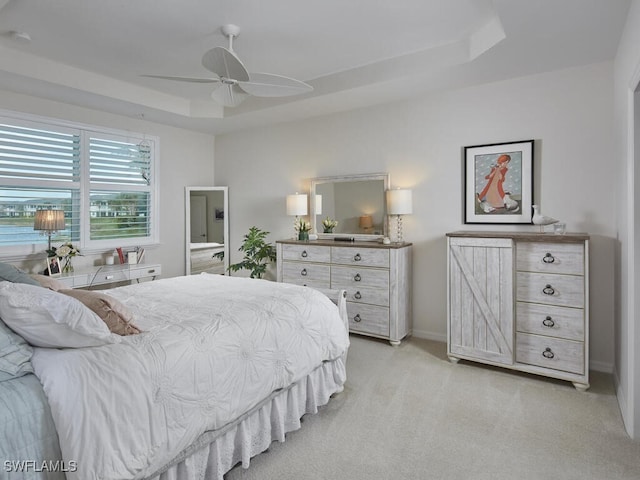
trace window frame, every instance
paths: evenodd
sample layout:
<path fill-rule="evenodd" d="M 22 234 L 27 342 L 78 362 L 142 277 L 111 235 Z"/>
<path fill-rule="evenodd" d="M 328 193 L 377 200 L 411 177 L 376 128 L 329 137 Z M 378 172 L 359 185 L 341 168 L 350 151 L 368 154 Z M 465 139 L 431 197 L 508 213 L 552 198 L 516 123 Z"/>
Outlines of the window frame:
<path fill-rule="evenodd" d="M 159 244 L 160 221 L 159 208 L 159 170 L 158 166 L 160 155 L 159 137 L 145 134 L 68 121 L 60 119 L 11 111 L 0 109 L 0 120 L 7 122 L 13 122 L 17 125 L 29 128 L 49 128 L 53 131 L 80 132 L 80 178 L 78 183 L 79 195 L 79 239 L 73 241 L 83 254 L 95 254 L 121 247 L 152 246 Z M 148 237 L 125 237 L 117 239 L 97 240 L 90 240 L 90 191 L 96 187 L 123 192 L 136 191 L 147 191 L 151 194 L 149 220 L 150 228 Z M 135 143 L 145 142 L 151 145 L 150 176 L 150 186 L 143 188 L 127 185 L 91 183 L 90 178 L 90 138 L 93 136 L 119 141 Z M 21 259 L 32 254 L 45 253 L 47 240 L 45 235 L 42 242 L 10 246 L 0 246 L 0 256 L 6 259 Z M 5 186 L 31 188 L 39 186 L 44 187 L 52 186 L 45 180 L 40 183 L 29 180 L 29 186 L 17 179 L 0 179 L 1 188 Z"/>

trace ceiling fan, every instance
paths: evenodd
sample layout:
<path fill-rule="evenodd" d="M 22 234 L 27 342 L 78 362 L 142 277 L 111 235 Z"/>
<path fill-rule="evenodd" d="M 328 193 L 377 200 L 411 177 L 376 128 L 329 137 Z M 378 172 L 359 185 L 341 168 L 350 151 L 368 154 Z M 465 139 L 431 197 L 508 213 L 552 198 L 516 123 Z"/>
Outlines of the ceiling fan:
<path fill-rule="evenodd" d="M 222 32 L 229 40 L 229 48 L 215 47 L 205 53 L 202 59 L 202 66 L 216 75 L 208 78 L 201 78 L 155 75 L 141 75 L 147 77 L 195 83 L 218 83 L 219 85 L 211 94 L 213 99 L 224 106 L 231 107 L 237 106 L 249 96 L 266 97 L 281 97 L 302 94 L 312 91 L 313 87 L 301 81 L 278 75 L 262 73 L 249 73 L 243 64 L 233 51 L 233 39 L 239 35 L 241 29 L 232 23 L 221 27 Z"/>

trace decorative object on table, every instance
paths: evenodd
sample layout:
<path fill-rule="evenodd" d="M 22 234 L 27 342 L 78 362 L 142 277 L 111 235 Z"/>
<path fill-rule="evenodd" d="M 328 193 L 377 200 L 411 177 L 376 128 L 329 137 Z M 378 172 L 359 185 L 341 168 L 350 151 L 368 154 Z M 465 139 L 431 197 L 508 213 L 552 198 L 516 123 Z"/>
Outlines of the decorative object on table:
<path fill-rule="evenodd" d="M 465 175 L 464 180 L 464 222 L 483 224 L 528 224 L 532 223 L 531 208 L 533 201 L 533 167 L 534 139 L 525 141 L 469 146 L 464 148 Z"/>
<path fill-rule="evenodd" d="M 60 271 L 63 273 L 69 273 L 75 271 L 72 262 L 72 258 L 80 254 L 80 250 L 76 247 L 70 242 L 62 244 L 59 248 L 53 247 L 47 250 L 48 258 L 58 257 L 61 266 Z"/>
<path fill-rule="evenodd" d="M 119 260 L 120 265 L 125 263 L 125 259 L 123 250 L 121 247 L 117 247 L 116 250 Z"/>
<path fill-rule="evenodd" d="M 553 225 L 553 228 L 554 234 L 560 235 L 564 235 L 566 232 L 566 224 L 564 223 L 557 223 Z"/>
<path fill-rule="evenodd" d="M 338 221 L 330 218 L 328 215 L 326 218 L 322 220 L 323 229 L 323 233 L 333 233 L 334 228 L 338 225 Z"/>
<path fill-rule="evenodd" d="M 298 235 L 298 240 L 305 241 L 309 241 L 309 233 L 311 229 L 311 223 L 302 219 L 298 219 L 295 225 L 295 229 Z"/>
<path fill-rule="evenodd" d="M 302 216 L 307 215 L 308 212 L 307 207 L 307 194 L 301 194 L 297 193 L 291 195 L 287 195 L 286 200 L 286 214 L 289 216 L 295 216 L 294 225 L 295 231 L 298 233 L 297 227 L 300 221 L 299 217 Z"/>
<path fill-rule="evenodd" d="M 238 263 L 229 265 L 228 271 L 236 272 L 245 269 L 250 271 L 250 277 L 260 279 L 264 274 L 268 265 L 276 260 L 276 249 L 271 243 L 267 243 L 265 239 L 270 232 L 261 230 L 253 225 L 244 237 L 244 240 L 238 251 L 244 252 L 244 257 L 242 261 Z"/>
<path fill-rule="evenodd" d="M 387 214 L 390 215 L 396 216 L 396 243 L 403 243 L 402 222 L 402 215 L 412 214 L 412 191 L 408 189 L 395 189 L 386 191 L 387 210 Z"/>
<path fill-rule="evenodd" d="M 544 226 L 554 224 L 559 222 L 557 219 L 547 216 L 541 214 L 539 210 L 539 205 L 532 205 L 533 213 L 532 220 L 533 224 L 540 226 L 540 232 L 543 233 L 544 231 Z"/>
<path fill-rule="evenodd" d="M 41 234 L 48 236 L 48 244 L 47 251 L 51 250 L 51 235 L 65 228 L 64 212 L 62 210 L 54 209 L 43 209 L 35 211 L 34 224 L 34 230 L 41 231 Z"/>
<path fill-rule="evenodd" d="M 62 274 L 61 267 L 61 259 L 56 256 L 51 256 L 46 259 L 46 268 L 43 274 L 52 277 L 58 277 Z"/>
<path fill-rule="evenodd" d="M 371 233 L 371 232 L 373 228 L 373 220 L 371 215 L 364 215 L 359 217 L 359 227 L 367 234 Z"/>

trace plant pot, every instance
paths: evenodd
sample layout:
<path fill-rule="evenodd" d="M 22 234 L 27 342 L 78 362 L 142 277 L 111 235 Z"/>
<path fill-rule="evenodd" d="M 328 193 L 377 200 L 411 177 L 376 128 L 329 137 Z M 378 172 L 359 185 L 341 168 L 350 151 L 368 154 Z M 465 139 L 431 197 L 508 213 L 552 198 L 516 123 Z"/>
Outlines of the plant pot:
<path fill-rule="evenodd" d="M 326 226 L 323 230 L 323 233 L 333 233 L 333 228 L 326 228 Z"/>
<path fill-rule="evenodd" d="M 306 231 L 302 231 L 298 233 L 298 240 L 303 241 L 308 241 L 309 239 L 309 233 Z"/>

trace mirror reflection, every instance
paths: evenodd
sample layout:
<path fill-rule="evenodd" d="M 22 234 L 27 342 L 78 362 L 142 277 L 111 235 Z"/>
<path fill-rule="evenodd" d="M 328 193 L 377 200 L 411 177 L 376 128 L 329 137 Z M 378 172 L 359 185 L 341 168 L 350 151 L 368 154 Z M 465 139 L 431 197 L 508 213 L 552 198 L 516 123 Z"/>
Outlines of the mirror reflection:
<path fill-rule="evenodd" d="M 186 216 L 186 248 L 187 252 L 186 265 L 186 275 L 204 273 L 225 274 L 228 267 L 229 256 L 228 251 L 228 221 L 227 214 L 228 192 L 227 187 L 186 187 L 185 192 Z M 224 251 L 223 260 L 213 255 Z"/>
<path fill-rule="evenodd" d="M 389 174 L 373 174 L 371 175 L 361 175 L 317 178 L 312 180 L 311 185 L 312 212 L 311 217 L 315 232 L 322 236 L 334 236 L 347 235 L 359 238 L 379 237 L 387 235 L 387 222 L 385 200 L 385 193 L 389 185 Z M 332 224 L 327 221 L 323 223 L 327 218 L 338 222 L 333 228 L 328 228 Z"/>

